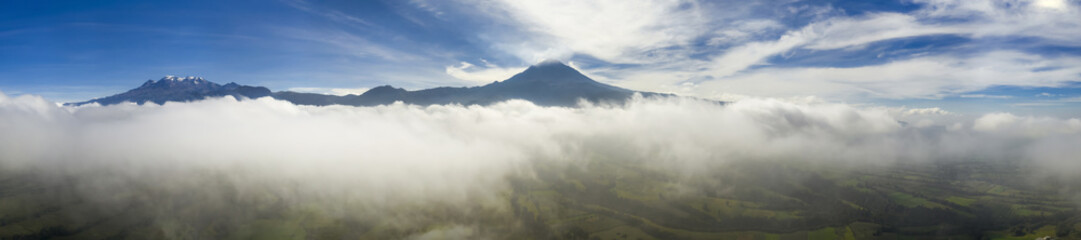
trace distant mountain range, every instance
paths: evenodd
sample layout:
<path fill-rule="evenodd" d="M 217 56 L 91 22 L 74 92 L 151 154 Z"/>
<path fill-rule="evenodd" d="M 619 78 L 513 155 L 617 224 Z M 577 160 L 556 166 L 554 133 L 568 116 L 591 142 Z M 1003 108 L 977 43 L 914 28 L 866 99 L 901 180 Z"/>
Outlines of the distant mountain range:
<path fill-rule="evenodd" d="M 371 106 L 389 104 L 399 101 L 410 104 L 424 105 L 441 104 L 486 105 L 512 99 L 527 100 L 541 106 L 576 106 L 580 99 L 596 103 L 623 103 L 637 93 L 647 97 L 652 96 L 669 96 L 670 94 L 634 91 L 597 82 L 576 70 L 557 61 L 546 61 L 530 67 L 506 80 L 475 87 L 442 87 L 413 91 L 397 88 L 387 85 L 373 88 L 362 94 L 341 96 L 287 91 L 273 92 L 264 87 L 240 85 L 235 83 L 222 85 L 194 77 L 178 77 L 168 76 L 156 81 L 150 80 L 139 87 L 116 95 L 70 104 L 77 105 L 96 103 L 106 105 L 127 102 L 142 104 L 148 102 L 160 104 L 171 101 L 180 102 L 199 100 L 211 97 L 233 96 L 238 98 L 256 98 L 269 96 L 296 104 L 321 106 L 330 105 Z"/>
<path fill-rule="evenodd" d="M 200 100 L 209 97 L 233 96 L 239 98 L 256 98 L 270 96 L 274 93 L 264 87 L 255 87 L 230 83 L 222 85 L 196 77 L 182 77 L 167 76 L 157 81 L 149 80 L 139 87 L 126 92 L 102 98 L 77 103 L 73 105 L 80 105 L 92 103 L 107 105 L 125 102 L 131 102 L 141 104 L 148 102 L 160 104 L 171 101 L 178 102 Z"/>

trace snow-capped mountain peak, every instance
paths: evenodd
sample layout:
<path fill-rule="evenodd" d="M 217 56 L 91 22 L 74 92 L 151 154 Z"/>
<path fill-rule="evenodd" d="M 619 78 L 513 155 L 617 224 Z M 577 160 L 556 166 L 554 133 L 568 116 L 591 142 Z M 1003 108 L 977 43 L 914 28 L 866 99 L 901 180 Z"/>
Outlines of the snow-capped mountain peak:
<path fill-rule="evenodd" d="M 207 81 L 204 78 L 191 76 L 181 77 L 171 75 L 167 75 L 159 80 L 160 81 L 173 81 L 177 82 L 190 81 L 198 83 L 205 82 Z"/>

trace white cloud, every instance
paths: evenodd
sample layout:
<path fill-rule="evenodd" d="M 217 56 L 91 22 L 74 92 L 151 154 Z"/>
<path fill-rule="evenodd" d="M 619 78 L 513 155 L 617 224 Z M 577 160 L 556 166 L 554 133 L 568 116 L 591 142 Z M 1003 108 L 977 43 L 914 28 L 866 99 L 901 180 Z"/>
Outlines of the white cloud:
<path fill-rule="evenodd" d="M 865 97 L 898 99 L 909 98 L 935 99 L 984 89 L 991 86 L 1000 85 L 1039 87 L 1057 87 L 1071 81 L 1076 81 L 1081 73 L 1081 58 L 1069 57 L 1052 58 L 1012 51 L 998 51 L 963 58 L 946 56 L 928 56 L 876 65 L 848 68 L 805 67 L 801 68 L 778 68 L 764 67 L 729 77 L 700 83 L 693 95 L 706 96 L 713 92 L 730 92 L 761 96 L 797 96 L 802 95 L 829 96 L 835 98 L 858 98 Z M 1037 69 L 1054 69 L 1042 71 Z"/>
<path fill-rule="evenodd" d="M 327 94 L 332 95 L 343 96 L 352 94 L 355 95 L 359 95 L 369 90 L 369 88 L 328 88 L 306 87 L 296 87 L 292 88 L 289 88 L 288 91 L 310 93 Z"/>
<path fill-rule="evenodd" d="M 1061 0 L 922 0 L 916 2 L 929 5 L 916 13 L 919 17 L 927 19 L 946 18 L 967 18 L 972 20 L 952 24 L 958 27 L 954 30 L 959 34 L 971 34 L 976 37 L 995 36 L 1021 36 L 1036 37 L 1062 44 L 1077 46 L 1079 43 L 1075 40 L 1081 37 L 1081 13 L 1076 5 Z"/>
<path fill-rule="evenodd" d="M 656 0 L 634 1 L 603 0 L 599 1 L 574 1 L 568 0 L 542 1 L 480 0 L 463 2 L 480 9 L 491 9 L 486 12 L 491 18 L 514 21 L 521 32 L 511 31 L 492 34 L 528 34 L 526 42 L 508 43 L 504 40 L 518 37 L 499 37 L 493 40 L 501 49 L 513 53 L 526 62 L 533 62 L 547 58 L 566 60 L 570 53 L 586 54 L 612 62 L 630 63 L 653 62 L 647 55 L 656 54 L 664 48 L 685 45 L 708 31 L 709 18 L 701 12 L 697 2 L 685 0 Z"/>
<path fill-rule="evenodd" d="M 732 48 L 712 61 L 710 75 L 717 77 L 727 77 L 755 65 L 764 64 L 767 58 L 798 48 L 804 48 L 816 50 L 822 50 L 854 47 L 883 40 L 935 34 L 957 33 L 956 29 L 952 27 L 927 25 L 921 24 L 917 17 L 898 13 L 877 13 L 858 18 L 842 17 L 832 18 L 810 24 L 798 30 L 789 31 L 778 39 L 774 40 L 751 42 Z"/>
<path fill-rule="evenodd" d="M 976 119 L 973 124 L 972 129 L 977 131 L 1008 135 L 1035 139 L 1064 134 L 1074 134 L 1081 133 L 1081 120 L 1075 118 L 1065 120 L 1054 118 L 1045 117 L 1017 116 L 1013 114 L 1000 112 L 987 114 Z"/>
<path fill-rule="evenodd" d="M 922 115 L 947 115 L 952 113 L 937 107 L 931 108 L 915 108 L 905 109 L 903 112 L 905 116 Z"/>
<path fill-rule="evenodd" d="M 1038 7 L 1045 8 L 1056 10 L 1064 10 L 1068 8 L 1069 7 L 1069 3 L 1065 0 L 1037 0 L 1033 3 Z"/>
<path fill-rule="evenodd" d="M 446 74 L 458 79 L 465 80 L 474 83 L 484 84 L 507 79 L 516 74 L 527 69 L 524 67 L 514 67 L 504 68 L 486 63 L 486 66 L 478 66 L 465 62 L 460 62 L 458 66 L 447 66 L 445 69 Z"/>
<path fill-rule="evenodd" d="M 791 32 L 774 41 L 764 42 L 754 42 L 731 48 L 721 56 L 712 60 L 710 66 L 709 74 L 715 77 L 726 77 L 758 64 L 763 64 L 766 58 L 792 49 L 807 43 L 807 38 L 806 34 L 812 34 L 808 32 Z"/>
<path fill-rule="evenodd" d="M 1002 126 L 1011 124 L 1018 121 L 1018 117 L 1014 115 L 1007 113 L 992 113 L 984 116 L 976 120 L 973 126 L 973 130 L 984 131 L 994 131 L 998 130 Z"/>
<path fill-rule="evenodd" d="M 1055 99 L 1039 100 L 1041 101 L 1029 102 L 1018 103 L 1012 104 L 1015 106 L 1033 106 L 1037 107 L 1050 106 L 1060 106 L 1064 105 L 1069 104 L 1081 103 L 1081 96 L 1076 97 L 1066 97 Z M 1037 95 L 1037 97 L 1050 97 L 1042 94 L 1041 95 Z M 1060 96 L 1058 95 L 1052 95 L 1055 96 Z"/>
<path fill-rule="evenodd" d="M 959 97 L 964 98 L 979 98 L 998 99 L 1009 99 L 1013 98 L 1013 96 L 1003 95 L 997 95 L 977 94 L 961 94 L 963 95 L 959 95 Z"/>
<path fill-rule="evenodd" d="M 733 26 L 720 29 L 716 31 L 715 36 L 711 38 L 707 43 L 710 45 L 720 45 L 742 43 L 751 40 L 755 37 L 765 34 L 772 31 L 782 30 L 785 27 L 776 21 L 768 19 L 753 19 L 749 20 L 743 20 L 730 24 Z"/>
<path fill-rule="evenodd" d="M 936 34 L 953 33 L 958 31 L 952 27 L 920 24 L 918 17 L 897 13 L 876 13 L 864 18 L 836 18 L 809 25 L 805 30 L 814 32 L 815 37 L 806 48 L 818 50 L 842 48 L 861 45 L 884 40 Z"/>

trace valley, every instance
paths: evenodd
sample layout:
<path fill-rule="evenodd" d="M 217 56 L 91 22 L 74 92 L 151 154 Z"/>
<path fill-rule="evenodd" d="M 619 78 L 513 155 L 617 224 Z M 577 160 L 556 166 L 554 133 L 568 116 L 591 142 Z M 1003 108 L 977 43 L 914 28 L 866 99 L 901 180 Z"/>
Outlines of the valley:
<path fill-rule="evenodd" d="M 85 192 L 92 181 L 126 181 L 103 176 L 92 179 L 43 179 L 31 173 L 0 174 L 0 239 L 135 239 L 158 238 L 276 239 L 373 239 L 404 238 L 434 231 L 466 231 L 470 234 L 505 239 L 1008 239 L 1031 239 L 1047 236 L 1069 239 L 1081 237 L 1081 220 L 1074 196 L 1065 191 L 1067 183 L 1052 179 L 1031 178 L 1032 172 L 1015 163 L 994 163 L 975 161 L 840 167 L 792 162 L 768 161 L 730 163 L 711 172 L 687 175 L 642 163 L 610 160 L 595 160 L 570 164 L 536 163 L 533 174 L 507 175 L 508 189 L 504 190 L 498 202 L 403 204 L 384 210 L 338 197 L 325 198 L 288 196 L 287 191 L 269 188 L 240 188 L 230 183 L 227 176 L 208 173 L 203 177 L 165 188 L 128 182 L 118 196 L 96 196 Z M 406 225 L 394 219 L 409 219 Z"/>

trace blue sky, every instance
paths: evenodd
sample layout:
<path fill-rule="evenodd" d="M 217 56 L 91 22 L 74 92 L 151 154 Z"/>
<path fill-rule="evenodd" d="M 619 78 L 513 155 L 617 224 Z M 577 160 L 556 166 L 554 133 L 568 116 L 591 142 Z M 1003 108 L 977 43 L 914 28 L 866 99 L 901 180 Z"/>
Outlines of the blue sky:
<path fill-rule="evenodd" d="M 546 1 L 494 0 L 331 1 L 298 0 L 263 1 L 4 1 L 0 11 L 0 91 L 9 94 L 37 94 L 56 101 L 84 100 L 120 92 L 165 75 L 200 76 L 212 81 L 266 86 L 272 89 L 345 94 L 384 84 L 416 89 L 440 86 L 472 86 L 502 80 L 536 62 L 550 58 L 565 61 L 599 81 L 636 90 L 664 92 L 722 100 L 756 97 L 797 98 L 811 96 L 831 101 L 892 106 L 939 107 L 954 112 L 996 112 L 1081 117 L 1081 2 L 1072 0 L 735 1 L 646 0 Z"/>

